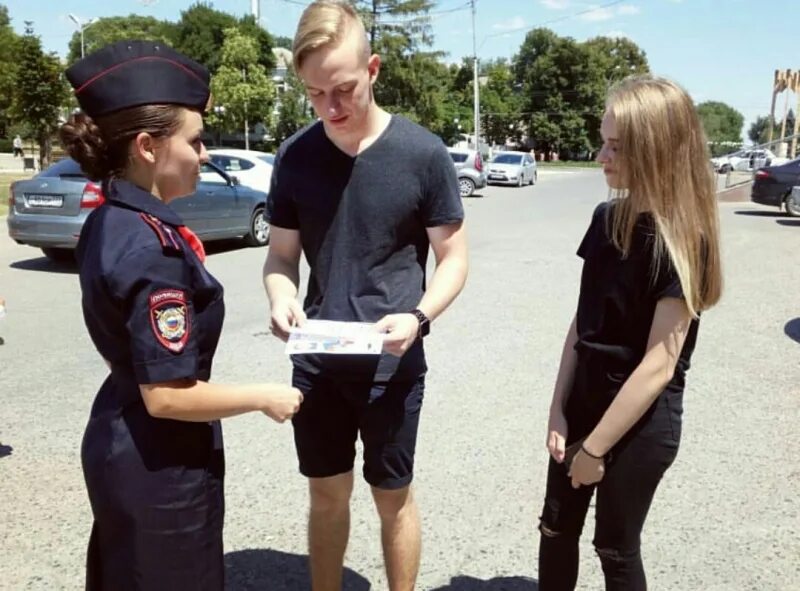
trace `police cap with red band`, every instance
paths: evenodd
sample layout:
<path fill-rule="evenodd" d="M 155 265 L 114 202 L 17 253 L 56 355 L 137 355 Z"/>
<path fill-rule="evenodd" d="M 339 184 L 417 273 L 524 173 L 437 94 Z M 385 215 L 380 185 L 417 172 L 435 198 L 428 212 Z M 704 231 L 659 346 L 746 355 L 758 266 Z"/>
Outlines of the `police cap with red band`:
<path fill-rule="evenodd" d="M 66 71 L 66 75 L 73 88 L 81 109 L 91 117 L 97 117 L 131 107 L 153 104 L 172 104 L 181 105 L 203 112 L 208 107 L 210 92 L 209 85 L 210 75 L 206 68 L 162 43 L 149 41 L 132 40 L 117 42 L 106 46 L 78 61 Z"/>

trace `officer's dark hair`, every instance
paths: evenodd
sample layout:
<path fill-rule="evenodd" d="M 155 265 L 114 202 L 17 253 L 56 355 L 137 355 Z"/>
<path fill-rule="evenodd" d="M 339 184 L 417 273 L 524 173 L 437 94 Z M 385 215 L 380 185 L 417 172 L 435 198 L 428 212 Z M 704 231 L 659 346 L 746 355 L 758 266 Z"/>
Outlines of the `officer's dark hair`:
<path fill-rule="evenodd" d="M 144 105 L 125 109 L 99 117 L 95 120 L 85 113 L 81 112 L 75 113 L 61 128 L 59 134 L 62 145 L 69 155 L 78 163 L 85 174 L 92 180 L 98 181 L 103 179 L 122 176 L 128 164 L 130 143 L 141 133 L 147 133 L 155 138 L 169 137 L 179 129 L 183 121 L 184 107 L 177 105 Z"/>

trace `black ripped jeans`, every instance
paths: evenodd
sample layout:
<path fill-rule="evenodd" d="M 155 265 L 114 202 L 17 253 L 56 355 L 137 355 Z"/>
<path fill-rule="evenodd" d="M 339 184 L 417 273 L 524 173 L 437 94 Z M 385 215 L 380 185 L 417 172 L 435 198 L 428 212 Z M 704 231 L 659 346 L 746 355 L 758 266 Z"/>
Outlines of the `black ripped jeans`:
<path fill-rule="evenodd" d="M 596 489 L 594 546 L 601 561 L 607 591 L 644 591 L 647 587 L 640 551 L 640 535 L 656 489 L 664 473 L 676 457 L 680 438 L 682 403 L 682 392 L 664 391 L 645 415 L 614 448 L 603 479 L 597 484 L 573 489 L 565 465 L 549 460 L 545 501 L 540 523 L 539 572 L 539 591 L 571 591 L 576 587 L 579 561 L 579 540 L 592 496 Z M 591 399 L 573 393 L 567 403 L 568 444 L 588 434 L 597 423 L 607 402 L 598 399 L 596 388 Z"/>

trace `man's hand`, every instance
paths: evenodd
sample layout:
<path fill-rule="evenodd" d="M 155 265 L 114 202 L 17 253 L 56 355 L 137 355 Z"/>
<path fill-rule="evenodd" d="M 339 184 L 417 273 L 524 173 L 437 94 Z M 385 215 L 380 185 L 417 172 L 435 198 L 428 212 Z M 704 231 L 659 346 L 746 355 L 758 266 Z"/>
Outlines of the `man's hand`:
<path fill-rule="evenodd" d="M 384 351 L 393 355 L 400 357 L 408 350 L 418 337 L 419 327 L 419 322 L 414 314 L 408 313 L 402 313 L 400 314 L 391 314 L 383 317 L 376 325 L 376 329 L 380 332 L 385 334 L 383 346 Z"/>
<path fill-rule="evenodd" d="M 271 313 L 271 332 L 283 341 L 287 341 L 291 327 L 296 326 L 302 326 L 306 319 L 306 317 L 299 302 L 293 298 L 283 298 L 272 302 Z"/>

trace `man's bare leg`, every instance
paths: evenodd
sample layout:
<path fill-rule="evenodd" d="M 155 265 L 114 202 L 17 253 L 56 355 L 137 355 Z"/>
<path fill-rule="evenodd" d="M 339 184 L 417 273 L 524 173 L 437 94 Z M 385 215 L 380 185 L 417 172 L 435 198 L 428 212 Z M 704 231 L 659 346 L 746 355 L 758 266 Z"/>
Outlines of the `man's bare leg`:
<path fill-rule="evenodd" d="M 349 535 L 350 517 L 349 503 L 353 485 L 353 473 L 351 471 L 333 477 L 309 479 L 310 503 L 308 532 L 311 578 L 313 591 L 339 591 L 342 585 L 343 563 Z"/>
<path fill-rule="evenodd" d="M 384 560 L 390 591 L 413 591 L 418 573 L 420 559 L 421 533 L 419 512 L 410 486 L 396 490 L 383 490 L 372 487 L 373 497 L 380 517 Z"/>

